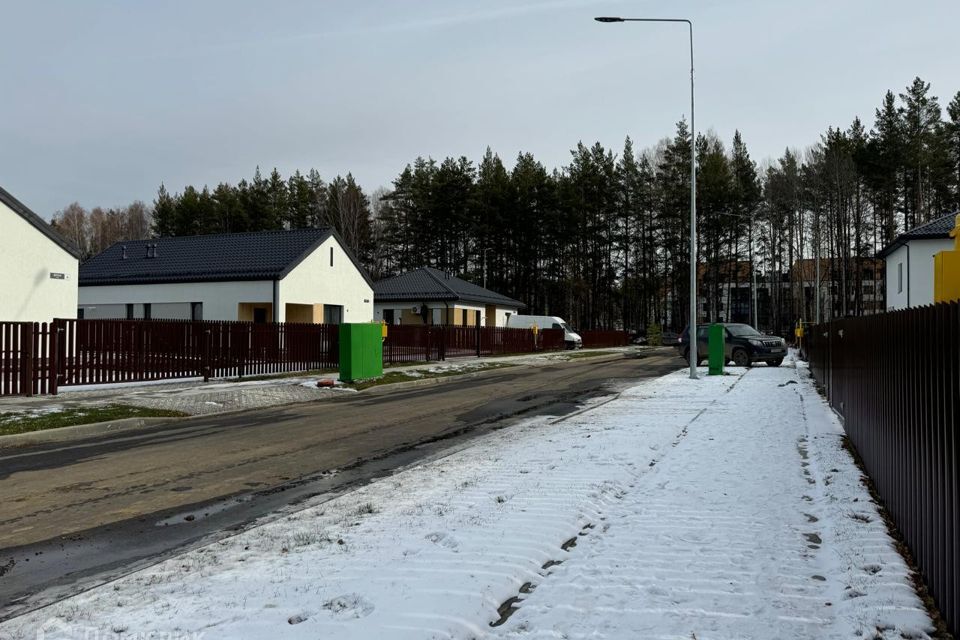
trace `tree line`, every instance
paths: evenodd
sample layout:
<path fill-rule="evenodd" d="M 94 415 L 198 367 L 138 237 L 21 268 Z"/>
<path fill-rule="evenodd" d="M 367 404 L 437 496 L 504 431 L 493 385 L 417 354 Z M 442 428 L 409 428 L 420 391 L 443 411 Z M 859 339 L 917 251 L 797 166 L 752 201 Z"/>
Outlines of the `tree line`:
<path fill-rule="evenodd" d="M 917 77 L 902 93 L 886 92 L 869 128 L 859 117 L 844 126 L 828 128 L 818 141 L 802 151 L 788 149 L 767 167 L 757 166 L 738 131 L 728 145 L 710 131 L 692 140 L 687 122 L 679 121 L 672 136 L 638 151 L 629 137 L 617 152 L 602 145 L 577 143 L 566 166 L 550 169 L 529 153 L 520 153 L 509 167 L 490 149 L 476 162 L 466 158 L 416 158 L 386 187 L 367 195 L 350 174 L 325 182 L 315 169 L 283 178 L 275 168 L 266 178 L 257 170 L 250 181 L 169 192 L 162 184 L 151 209 L 137 203 L 130 206 L 153 216 L 148 229 L 129 208 L 87 214 L 85 232 L 77 222 L 79 204 L 57 213 L 55 220 L 90 256 L 116 240 L 140 237 L 334 226 L 376 280 L 425 265 L 453 272 L 524 302 L 530 311 L 562 316 L 582 328 L 609 327 L 643 330 L 654 323 L 677 331 L 686 324 L 689 270 L 690 144 L 696 145 L 699 276 L 702 320 L 750 320 L 751 281 L 758 278 L 759 324 L 766 330 L 785 332 L 799 319 L 811 321 L 816 313 L 805 263 L 820 259 L 823 317 L 861 314 L 883 309 L 882 290 L 866 290 L 883 275 L 870 259 L 902 231 L 960 208 L 960 92 L 942 109 L 929 84 Z"/>

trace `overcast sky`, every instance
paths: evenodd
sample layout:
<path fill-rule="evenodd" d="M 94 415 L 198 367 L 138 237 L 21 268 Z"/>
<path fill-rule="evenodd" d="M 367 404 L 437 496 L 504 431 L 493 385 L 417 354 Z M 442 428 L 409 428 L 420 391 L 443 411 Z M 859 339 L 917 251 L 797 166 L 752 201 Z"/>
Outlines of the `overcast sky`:
<path fill-rule="evenodd" d="M 316 167 L 326 179 L 350 171 L 368 191 L 387 185 L 416 155 L 480 157 L 488 144 L 510 165 L 519 151 L 530 151 L 549 167 L 564 165 L 578 139 L 619 148 L 628 133 L 642 149 L 673 133 L 675 121 L 689 115 L 686 30 L 680 25 L 598 24 L 591 17 L 603 14 L 690 18 L 695 22 L 698 130 L 711 128 L 727 142 L 738 127 L 756 161 L 777 157 L 787 147 L 806 148 L 830 125 L 846 125 L 858 114 L 869 123 L 887 88 L 900 92 L 917 74 L 931 83 L 943 106 L 960 87 L 959 2 L 955 0 L 890 1 L 874 0 L 691 0 L 686 2 L 594 0 L 350 0 L 70 1 L 19 2 L 0 0 L 3 24 L 0 51 L 0 184 L 45 218 L 75 199 L 86 207 L 123 205 L 135 199 L 152 200 L 161 181 L 170 189 L 249 178 L 257 165 L 287 173 Z"/>

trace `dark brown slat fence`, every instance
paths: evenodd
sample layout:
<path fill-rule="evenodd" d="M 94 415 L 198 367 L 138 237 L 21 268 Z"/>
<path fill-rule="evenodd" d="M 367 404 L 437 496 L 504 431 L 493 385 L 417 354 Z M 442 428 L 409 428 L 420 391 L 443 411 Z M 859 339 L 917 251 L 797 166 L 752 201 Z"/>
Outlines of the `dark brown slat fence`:
<path fill-rule="evenodd" d="M 958 484 L 960 451 L 960 303 L 954 302 L 866 317 L 845 319 L 812 327 L 805 334 L 807 354 L 814 377 L 823 386 L 831 405 L 843 418 L 846 433 L 857 450 L 884 503 L 908 545 L 952 634 L 960 632 L 960 488 Z"/>
<path fill-rule="evenodd" d="M 584 348 L 622 347 L 627 345 L 627 333 L 622 331 L 604 330 L 587 330 L 578 332 L 582 339 Z"/>
<path fill-rule="evenodd" d="M 55 347 L 50 340 L 50 326 L 46 323 L 18 322 L 0 322 L 0 396 L 9 395 L 30 395 L 56 392 L 56 380 L 51 376 L 52 356 L 51 348 Z"/>
<path fill-rule="evenodd" d="M 59 319 L 50 324 L 26 323 L 0 323 L 0 395 L 23 395 L 57 393 L 58 387 L 152 381 L 186 378 L 238 377 L 337 368 L 339 360 L 339 326 L 333 325 L 162 320 Z M 391 326 L 384 344 L 384 364 L 445 360 L 457 356 L 478 356 L 563 349 L 563 330 L 542 330 L 535 342 L 532 330 L 496 327 Z"/>
<path fill-rule="evenodd" d="M 237 377 L 337 367 L 338 362 L 338 327 L 334 325 L 290 324 L 258 324 L 238 322 L 155 320 L 70 320 L 55 320 L 54 327 L 59 335 L 58 368 L 60 386 L 131 382 L 196 377 Z"/>
<path fill-rule="evenodd" d="M 503 354 L 524 353 L 560 349 L 564 347 L 562 330 L 543 330 L 535 342 L 533 331 L 522 329 L 495 327 L 445 326 L 413 326 L 395 325 L 388 328 L 388 334 L 384 344 L 384 364 L 391 364 L 441 360 L 452 357 L 486 356 Z"/>
<path fill-rule="evenodd" d="M 440 360 L 445 358 L 443 327 L 437 326 L 398 326 L 388 326 L 388 333 L 383 345 L 383 364 L 398 364 L 414 362 L 423 362 Z"/>

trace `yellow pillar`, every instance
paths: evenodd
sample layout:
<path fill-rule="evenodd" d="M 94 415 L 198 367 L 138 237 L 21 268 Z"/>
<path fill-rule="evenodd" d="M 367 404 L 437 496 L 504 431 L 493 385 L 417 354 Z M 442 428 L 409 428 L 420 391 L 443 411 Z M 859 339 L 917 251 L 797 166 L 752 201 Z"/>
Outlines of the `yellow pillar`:
<path fill-rule="evenodd" d="M 955 246 L 953 250 L 941 251 L 934 255 L 934 302 L 948 302 L 960 300 L 960 214 L 958 214 L 955 221 L 955 227 L 949 233 L 950 237 L 954 238 Z"/>

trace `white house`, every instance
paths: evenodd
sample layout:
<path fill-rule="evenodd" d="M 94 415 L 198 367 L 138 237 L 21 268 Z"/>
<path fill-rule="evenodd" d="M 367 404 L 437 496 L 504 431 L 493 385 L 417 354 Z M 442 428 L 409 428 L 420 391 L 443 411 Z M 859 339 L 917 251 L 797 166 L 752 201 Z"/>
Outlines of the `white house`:
<path fill-rule="evenodd" d="M 398 325 L 421 325 L 426 324 L 468 326 L 506 326 L 506 319 L 525 307 L 523 303 L 434 268 L 421 268 L 376 282 L 374 286 L 376 320 Z"/>
<path fill-rule="evenodd" d="M 55 318 L 75 318 L 77 307 L 78 262 L 79 251 L 41 218 L 5 190 L 0 188 L 0 299 L 0 321 L 19 321 L 48 322 Z"/>
<path fill-rule="evenodd" d="M 934 255 L 940 251 L 953 249 L 954 241 L 949 238 L 949 233 L 955 226 L 956 213 L 946 215 L 909 230 L 897 237 L 895 241 L 877 256 L 886 260 L 886 307 L 887 311 L 932 304 L 934 297 Z"/>
<path fill-rule="evenodd" d="M 319 323 L 368 322 L 373 319 L 373 292 L 370 278 L 333 230 L 326 228 L 160 238 L 116 243 L 80 266 L 79 316 L 85 318 L 137 318 Z"/>

